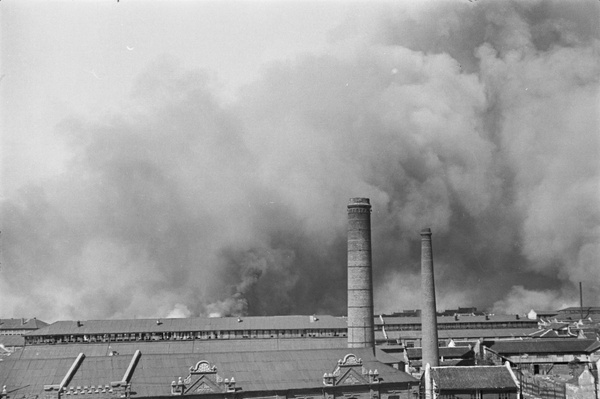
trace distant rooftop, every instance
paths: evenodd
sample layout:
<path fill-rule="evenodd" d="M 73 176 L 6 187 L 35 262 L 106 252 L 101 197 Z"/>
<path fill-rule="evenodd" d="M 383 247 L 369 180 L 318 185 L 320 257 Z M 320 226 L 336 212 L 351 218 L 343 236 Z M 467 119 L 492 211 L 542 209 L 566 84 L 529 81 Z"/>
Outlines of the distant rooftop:
<path fill-rule="evenodd" d="M 11 318 L 9 319 L 0 319 L 0 330 L 35 330 L 46 326 L 49 324 L 35 318 L 30 319 L 22 318 L 15 319 Z"/>
<path fill-rule="evenodd" d="M 507 368 L 503 366 L 461 366 L 457 367 L 433 367 L 431 370 L 432 377 L 439 389 L 446 390 L 481 389 L 490 389 L 517 388 L 516 384 Z"/>
<path fill-rule="evenodd" d="M 495 352 L 502 355 L 515 354 L 545 354 L 568 353 L 591 353 L 600 350 L 600 342 L 594 339 L 566 339 L 534 339 L 497 341 L 491 344 L 485 345 Z"/>
<path fill-rule="evenodd" d="M 516 321 L 530 325 L 537 325 L 537 320 L 533 320 L 517 315 L 498 314 L 494 315 L 455 315 L 454 317 L 444 316 L 438 316 L 437 319 L 438 324 L 478 323 L 485 323 L 489 324 L 501 322 L 516 322 Z M 421 316 L 383 316 L 375 319 L 375 325 L 412 324 L 421 324 Z"/>
<path fill-rule="evenodd" d="M 583 312 L 585 318 L 591 314 L 600 314 L 600 307 L 595 307 L 585 306 L 583 307 L 570 307 L 564 308 L 559 310 L 558 313 L 567 314 L 575 314 L 579 315 Z"/>
<path fill-rule="evenodd" d="M 264 316 L 242 317 L 221 317 L 211 318 L 207 317 L 187 318 L 132 319 L 108 320 L 59 321 L 25 335 L 29 337 L 40 336 L 74 335 L 91 334 L 148 333 L 209 331 L 260 330 L 294 330 L 327 329 L 347 329 L 347 319 L 325 315 L 310 316 Z"/>
<path fill-rule="evenodd" d="M 439 347 L 438 349 L 440 357 L 449 358 L 462 358 L 473 357 L 473 352 L 471 348 L 466 346 L 464 347 L 460 347 Z M 418 348 L 407 348 L 406 352 L 409 359 L 422 359 L 422 348 Z"/>

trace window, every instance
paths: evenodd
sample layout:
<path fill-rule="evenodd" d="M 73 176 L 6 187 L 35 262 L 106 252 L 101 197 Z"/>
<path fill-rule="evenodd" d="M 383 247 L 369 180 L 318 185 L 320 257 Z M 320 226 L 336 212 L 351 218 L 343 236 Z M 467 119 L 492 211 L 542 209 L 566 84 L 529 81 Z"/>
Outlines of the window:
<path fill-rule="evenodd" d="M 497 399 L 510 399 L 510 393 L 506 392 L 501 392 L 500 394 L 499 392 L 499 398 Z"/>

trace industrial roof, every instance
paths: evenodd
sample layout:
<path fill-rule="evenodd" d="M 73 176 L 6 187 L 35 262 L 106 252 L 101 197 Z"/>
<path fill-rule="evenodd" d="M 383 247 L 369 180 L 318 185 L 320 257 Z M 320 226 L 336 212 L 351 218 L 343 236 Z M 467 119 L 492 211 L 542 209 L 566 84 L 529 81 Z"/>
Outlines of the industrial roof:
<path fill-rule="evenodd" d="M 479 389 L 504 389 L 509 388 L 514 389 L 518 388 L 516 384 L 507 368 L 503 366 L 461 366 L 457 367 L 433 367 L 431 370 L 432 377 L 439 389 L 446 390 Z"/>
<path fill-rule="evenodd" d="M 30 319 L 26 319 L 22 318 L 16 319 L 10 318 L 12 319 L 0 319 L 0 330 L 35 330 L 47 326 L 48 324 L 42 321 L 35 318 Z"/>
<path fill-rule="evenodd" d="M 40 329 L 27 334 L 27 336 L 41 336 L 64 335 L 134 333 L 210 331 L 259 330 L 347 329 L 347 319 L 330 316 L 255 316 L 250 317 L 188 318 L 144 319 L 100 320 L 74 321 L 59 321 Z"/>
<path fill-rule="evenodd" d="M 413 383 L 417 381 L 410 375 L 379 362 L 370 348 L 355 349 L 341 348 L 318 350 L 213 353 L 207 354 L 142 354 L 131 379 L 132 389 L 137 397 L 154 396 L 171 396 L 171 382 L 188 376 L 191 367 L 203 359 L 216 367 L 218 375 L 222 378 L 235 378 L 237 387 L 241 388 L 244 392 L 318 388 L 323 388 L 323 373 L 332 373 L 337 366 L 338 360 L 351 353 L 362 359 L 364 369 L 369 370 L 377 370 L 383 383 Z M 11 358 L 3 361 L 0 368 L 0 385 L 6 385 L 12 399 L 19 399 L 31 395 L 43 395 L 43 385 L 48 384 L 59 384 L 76 357 L 70 358 L 36 360 Z M 68 386 L 107 386 L 113 381 L 120 381 L 131 361 L 132 356 L 108 356 L 85 357 Z"/>
<path fill-rule="evenodd" d="M 20 335 L 0 335 L 0 345 L 4 345 L 6 347 L 18 346 L 20 347 L 24 346 L 24 338 Z"/>
<path fill-rule="evenodd" d="M 590 307 L 584 306 L 583 308 L 581 307 L 569 307 L 558 310 L 558 312 L 567 313 L 574 313 L 578 312 L 580 313 L 583 309 L 584 314 L 587 312 L 600 312 L 600 307 Z"/>
<path fill-rule="evenodd" d="M 477 316 L 462 316 L 455 316 L 457 317 L 447 316 L 437 316 L 437 324 L 477 323 L 519 322 L 522 322 L 534 325 L 537 325 L 537 320 L 528 319 L 524 317 L 520 317 L 517 315 L 499 315 Z M 421 317 L 419 316 L 393 317 L 387 316 L 383 316 L 375 319 L 375 325 L 391 325 L 414 324 L 421 324 Z"/>
<path fill-rule="evenodd" d="M 34 359 L 73 358 L 82 352 L 88 356 L 105 356 L 115 351 L 121 355 L 131 355 L 138 349 L 145 354 L 196 354 L 222 352 L 237 352 L 260 351 L 290 350 L 339 348 L 347 348 L 347 338 L 288 338 L 282 339 L 275 338 L 271 339 L 244 339 L 210 340 L 164 341 L 119 342 L 103 343 L 75 343 L 47 345 L 26 345 L 19 356 L 23 359 Z"/>
<path fill-rule="evenodd" d="M 446 330 L 442 329 L 438 329 L 438 339 L 446 339 L 471 338 L 475 339 L 482 338 L 503 338 L 526 337 L 530 334 L 538 330 L 536 327 L 535 329 L 529 328 L 492 328 L 488 329 L 450 329 Z M 385 331 L 389 339 L 420 339 L 422 335 L 421 330 L 393 331 Z M 375 331 L 376 340 L 384 340 L 383 331 Z"/>
<path fill-rule="evenodd" d="M 439 347 L 438 349 L 440 357 L 449 358 L 460 358 L 473 357 L 473 352 L 471 348 L 467 347 Z M 409 359 L 422 359 L 422 348 L 407 348 L 406 352 Z"/>
<path fill-rule="evenodd" d="M 531 339 L 521 340 L 499 341 L 485 345 L 495 352 L 502 355 L 517 354 L 543 354 L 566 353 L 591 353 L 600 350 L 600 344 L 597 340 L 591 339 L 564 338 L 562 339 Z"/>

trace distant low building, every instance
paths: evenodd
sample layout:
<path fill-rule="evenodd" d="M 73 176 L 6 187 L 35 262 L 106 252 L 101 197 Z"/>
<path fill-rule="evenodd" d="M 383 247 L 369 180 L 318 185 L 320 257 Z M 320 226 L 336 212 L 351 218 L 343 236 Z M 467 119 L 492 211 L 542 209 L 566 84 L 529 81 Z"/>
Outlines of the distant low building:
<path fill-rule="evenodd" d="M 555 316 L 559 313 L 555 310 L 537 310 L 531 309 L 527 314 L 527 318 L 534 320 L 542 318 L 547 318 Z"/>
<path fill-rule="evenodd" d="M 439 346 L 447 346 L 451 341 L 460 346 L 460 341 L 512 339 L 526 337 L 538 330 L 538 321 L 514 315 L 456 316 L 451 317 L 439 316 L 437 320 Z M 377 344 L 402 345 L 406 347 L 421 347 L 421 317 L 397 317 L 381 316 L 375 320 L 375 339 Z"/>
<path fill-rule="evenodd" d="M 484 312 L 479 310 L 475 307 L 460 307 L 456 309 L 448 309 L 438 313 L 439 316 L 449 317 L 460 316 L 484 316 L 487 314 Z"/>
<path fill-rule="evenodd" d="M 12 319 L 0 319 L 0 335 L 22 335 L 46 326 L 49 324 L 35 318 L 29 319 L 22 318 L 18 319 L 10 318 Z"/>
<path fill-rule="evenodd" d="M 47 326 L 48 324 L 35 318 L 31 319 L 24 319 L 26 318 L 16 319 L 12 318 L 10 319 L 0 319 L 0 358 L 10 356 L 24 347 L 25 341 L 23 334 L 25 334 Z"/>
<path fill-rule="evenodd" d="M 559 320 L 567 318 L 572 319 L 576 319 L 587 318 L 594 315 L 600 316 L 600 307 L 569 307 L 558 310 L 556 316 Z"/>
<path fill-rule="evenodd" d="M 229 317 L 210 318 L 206 317 L 171 319 L 144 319 L 110 320 L 59 321 L 38 330 L 28 333 L 25 338 L 28 345 L 48 344 L 87 343 L 174 341 L 209 341 L 266 339 L 287 340 L 311 338 L 334 339 L 342 339 L 345 343 L 347 334 L 347 319 L 339 317 L 309 315 L 311 316 Z"/>
<path fill-rule="evenodd" d="M 433 399 L 469 399 L 473 398 L 490 399 L 517 399 L 519 394 L 519 389 L 518 382 L 515 375 L 509 367 L 501 366 L 473 366 L 459 367 L 453 366 L 445 367 L 441 366 L 431 368 L 424 373 L 423 380 L 430 379 L 431 385 L 427 384 L 423 381 L 421 387 L 430 386 L 432 390 L 429 396 L 425 392 L 423 397 L 430 397 Z"/>
<path fill-rule="evenodd" d="M 582 339 L 530 339 L 526 340 L 500 341 L 484 344 L 484 356 L 488 357 L 497 364 L 501 364 L 507 361 L 521 370 L 526 370 L 533 375 L 542 374 L 570 374 L 570 362 L 577 361 L 590 366 L 600 358 L 600 342 L 596 340 Z"/>

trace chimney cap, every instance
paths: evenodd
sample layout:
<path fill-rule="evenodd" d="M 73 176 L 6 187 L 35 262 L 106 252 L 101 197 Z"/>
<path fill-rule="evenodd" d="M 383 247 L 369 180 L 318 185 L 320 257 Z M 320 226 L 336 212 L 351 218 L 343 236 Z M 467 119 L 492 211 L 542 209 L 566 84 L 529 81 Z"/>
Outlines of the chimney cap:
<path fill-rule="evenodd" d="M 420 233 L 422 235 L 431 235 L 432 233 L 430 228 L 423 228 Z"/>
<path fill-rule="evenodd" d="M 355 198 L 350 198 L 349 202 L 349 206 L 355 205 L 362 206 L 370 206 L 370 202 L 369 198 L 357 197 Z"/>

